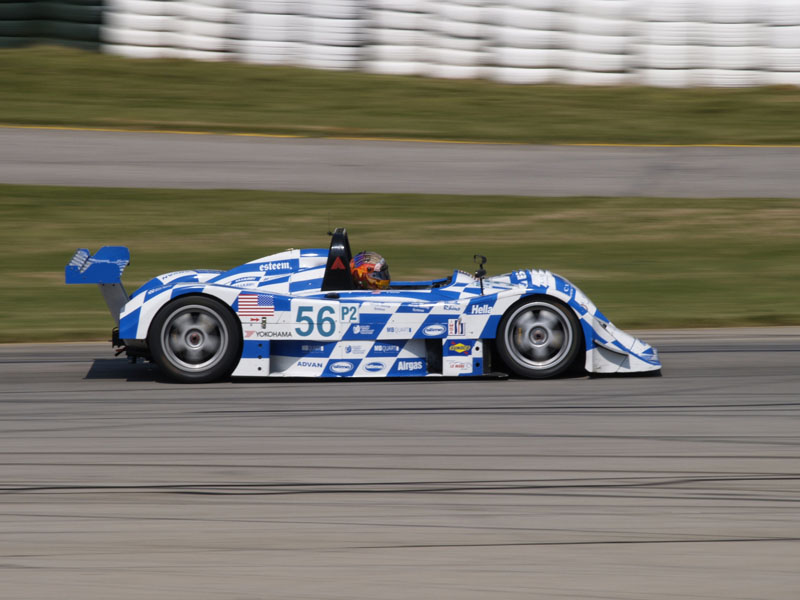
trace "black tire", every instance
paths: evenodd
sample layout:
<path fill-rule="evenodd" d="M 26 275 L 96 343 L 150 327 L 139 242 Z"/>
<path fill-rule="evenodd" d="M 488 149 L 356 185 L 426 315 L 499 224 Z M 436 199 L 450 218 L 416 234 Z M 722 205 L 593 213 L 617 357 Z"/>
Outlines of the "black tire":
<path fill-rule="evenodd" d="M 206 296 L 185 296 L 172 301 L 161 309 L 151 324 L 148 337 L 148 344 L 154 361 L 174 380 L 189 383 L 202 383 L 215 381 L 228 377 L 240 359 L 242 346 L 241 325 L 228 307 L 217 300 Z"/>
<path fill-rule="evenodd" d="M 496 345 L 499 356 L 512 372 L 522 377 L 534 379 L 543 379 L 559 376 L 571 369 L 582 355 L 583 335 L 578 319 L 573 310 L 561 301 L 548 296 L 536 296 L 525 297 L 510 307 L 503 316 L 498 327 Z"/>

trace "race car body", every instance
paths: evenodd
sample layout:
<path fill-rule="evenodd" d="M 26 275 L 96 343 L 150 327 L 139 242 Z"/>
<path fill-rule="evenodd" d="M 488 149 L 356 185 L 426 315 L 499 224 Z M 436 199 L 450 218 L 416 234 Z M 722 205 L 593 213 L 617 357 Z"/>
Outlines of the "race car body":
<path fill-rule="evenodd" d="M 575 285 L 550 271 L 523 269 L 487 278 L 482 267 L 476 275 L 456 270 L 450 277 L 424 282 L 393 282 L 387 290 L 355 289 L 350 273 L 351 250 L 345 229 L 335 230 L 329 249 L 289 250 L 260 258 L 227 271 L 189 270 L 168 273 L 152 279 L 128 297 L 121 284 L 121 275 L 130 258 L 126 247 L 105 247 L 93 256 L 85 249 L 78 250 L 66 269 L 66 283 L 98 283 L 119 327 L 114 340 L 132 357 L 143 356 L 154 361 L 173 378 L 187 382 L 206 382 L 228 377 L 366 377 L 481 376 L 492 370 L 505 370 L 527 378 L 555 377 L 579 366 L 591 373 L 657 372 L 661 368 L 656 349 L 615 327 Z"/>

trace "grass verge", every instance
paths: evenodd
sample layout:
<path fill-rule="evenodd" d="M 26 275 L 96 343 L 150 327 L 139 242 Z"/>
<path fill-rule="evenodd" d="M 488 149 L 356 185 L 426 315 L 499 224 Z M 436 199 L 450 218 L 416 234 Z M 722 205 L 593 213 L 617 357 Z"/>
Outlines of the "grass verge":
<path fill-rule="evenodd" d="M 482 81 L 454 81 L 226 63 L 206 63 L 176 60 L 135 60 L 59 47 L 38 47 L 0 51 L 0 124 L 78 126 L 113 128 L 267 133 L 312 136 L 345 136 L 545 143 L 742 144 L 800 144 L 799 89 L 795 87 L 675 90 L 637 87 L 511 86 Z"/>
<path fill-rule="evenodd" d="M 63 268 L 76 248 L 114 244 L 129 245 L 133 259 L 123 278 L 130 291 L 154 275 L 187 267 L 227 268 L 290 247 L 326 247 L 328 226 L 347 226 L 354 251 L 371 248 L 386 256 L 395 279 L 428 278 L 446 274 L 456 267 L 473 271 L 472 254 L 487 254 L 490 275 L 518 268 L 546 268 L 565 276 L 582 289 L 620 327 L 673 327 L 800 324 L 800 200 L 742 199 L 711 200 L 616 198 L 561 198 L 407 195 L 347 195 L 245 191 L 148 190 L 14 186 L 0 185 L 0 342 L 107 339 L 112 322 L 95 286 L 65 286 Z"/>

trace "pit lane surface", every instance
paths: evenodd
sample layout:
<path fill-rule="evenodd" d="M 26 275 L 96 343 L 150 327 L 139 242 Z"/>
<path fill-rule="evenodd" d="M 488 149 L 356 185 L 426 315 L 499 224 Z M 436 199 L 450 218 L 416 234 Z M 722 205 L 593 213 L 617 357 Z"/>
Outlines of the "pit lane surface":
<path fill-rule="evenodd" d="M 580 378 L 549 381 L 247 382 L 192 386 L 162 382 L 156 368 L 112 358 L 107 344 L 0 345 L 0 597 L 16 599 L 251 599 L 260 598 L 369 599 L 447 598 L 692 599 L 798 599 L 800 586 L 800 328 L 645 333 L 641 336 L 659 347 L 665 367 L 661 378 Z"/>
<path fill-rule="evenodd" d="M 579 147 L 483 144 L 455 144 L 323 139 L 281 139 L 258 137 L 0 128 L 0 181 L 7 183 L 82 186 L 257 189 L 355 193 L 409 193 L 679 197 L 797 197 L 800 180 L 800 147 Z"/>

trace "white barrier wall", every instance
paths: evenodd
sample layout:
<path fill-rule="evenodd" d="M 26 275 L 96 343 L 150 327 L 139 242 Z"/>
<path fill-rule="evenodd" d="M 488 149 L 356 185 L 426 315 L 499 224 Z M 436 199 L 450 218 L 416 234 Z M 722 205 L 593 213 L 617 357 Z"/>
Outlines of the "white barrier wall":
<path fill-rule="evenodd" d="M 366 71 L 381 74 L 406 75 L 426 75 L 429 43 L 428 24 L 428 0 L 371 0 L 367 5 L 366 17 L 368 26 L 365 42 L 364 62 L 362 66 Z"/>
<path fill-rule="evenodd" d="M 239 59 L 249 63 L 272 65 L 280 65 L 297 64 L 300 54 L 301 17 L 297 12 L 297 3 L 290 0 L 241 0 L 235 31 L 235 48 Z"/>
<path fill-rule="evenodd" d="M 489 66 L 485 76 L 499 82 L 518 84 L 533 84 L 557 81 L 561 74 L 560 68 L 565 58 L 564 49 L 565 35 L 561 27 L 566 15 L 558 9 L 563 4 L 557 0 L 511 0 L 491 7 L 488 14 L 490 47 L 489 52 Z"/>
<path fill-rule="evenodd" d="M 367 29 L 367 24 L 364 18 L 364 3 L 360 0 L 306 0 L 304 14 L 302 20 L 299 64 L 306 67 L 324 69 L 355 70 L 360 68 Z"/>
<path fill-rule="evenodd" d="M 783 84 L 800 85 L 800 0 L 154 0 L 108 0 L 101 34 L 104 51 L 137 58 L 178 57 L 205 60 L 232 60 L 271 65 L 293 65 L 325 69 L 360 70 L 382 74 L 418 75 L 443 78 L 484 78 L 508 84 L 564 83 L 579 85 L 647 85 L 669 87 Z"/>
<path fill-rule="evenodd" d="M 781 85 L 785 84 L 794 85 L 800 85 L 800 0 L 770 0 L 763 9 L 765 20 L 764 42 L 765 46 L 763 57 L 765 67 L 764 78 L 764 83 Z"/>
<path fill-rule="evenodd" d="M 564 32 L 564 59 L 563 63 L 566 68 L 561 81 L 565 83 L 580 85 L 614 85 L 634 83 L 634 67 L 632 63 L 632 53 L 636 30 L 634 18 L 636 6 L 632 0 L 571 0 L 568 4 L 570 9 L 565 15 Z"/>

